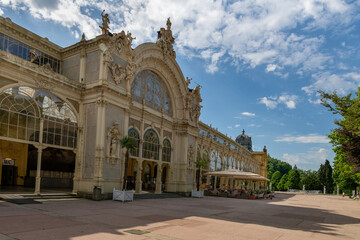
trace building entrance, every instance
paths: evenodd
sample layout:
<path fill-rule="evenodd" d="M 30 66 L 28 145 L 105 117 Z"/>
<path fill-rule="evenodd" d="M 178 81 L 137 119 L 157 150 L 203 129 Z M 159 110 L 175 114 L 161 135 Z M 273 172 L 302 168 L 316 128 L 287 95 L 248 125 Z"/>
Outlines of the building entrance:
<path fill-rule="evenodd" d="M 6 186 L 11 186 L 16 185 L 17 171 L 17 167 L 9 165 L 2 165 L 1 183 L 1 185 Z"/>

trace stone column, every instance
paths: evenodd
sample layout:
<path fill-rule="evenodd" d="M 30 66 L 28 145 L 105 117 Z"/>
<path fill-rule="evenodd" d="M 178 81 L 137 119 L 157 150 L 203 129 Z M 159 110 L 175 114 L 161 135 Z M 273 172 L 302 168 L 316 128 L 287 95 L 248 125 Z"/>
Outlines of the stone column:
<path fill-rule="evenodd" d="M 85 48 L 83 48 L 80 53 L 80 61 L 79 78 L 79 82 L 82 83 L 83 83 L 85 79 L 86 69 L 86 53 Z"/>
<path fill-rule="evenodd" d="M 103 99 L 102 95 L 97 101 L 97 115 L 96 136 L 96 140 L 95 159 L 94 174 L 95 180 L 98 182 L 96 183 L 98 186 L 103 179 L 104 156 L 105 128 L 105 116 L 106 106 L 107 102 Z"/>
<path fill-rule="evenodd" d="M 135 193 L 141 193 L 142 189 L 142 179 L 141 181 L 142 173 L 142 162 L 143 164 L 142 158 L 139 157 L 138 160 L 137 170 L 136 181 Z"/>
<path fill-rule="evenodd" d="M 136 180 L 136 184 L 135 193 L 141 193 L 142 191 L 142 174 L 143 166 L 142 168 L 143 161 L 142 157 L 143 151 L 143 140 L 144 122 L 142 118 L 140 129 L 139 138 L 139 150 L 138 163 L 138 167 Z"/>
<path fill-rule="evenodd" d="M 42 117 L 40 120 L 39 143 L 39 145 L 37 151 L 38 151 L 37 160 L 37 168 L 35 185 L 35 189 L 34 194 L 39 195 L 40 195 L 41 176 L 41 165 L 43 146 L 42 147 L 43 137 L 43 132 L 44 120 Z"/>
<path fill-rule="evenodd" d="M 162 182 L 161 183 L 162 167 L 162 162 L 159 162 L 157 168 L 157 174 L 156 183 L 155 194 L 161 194 L 162 192 L 161 188 Z"/>
<path fill-rule="evenodd" d="M 126 149 L 122 149 L 122 151 L 120 163 L 121 164 L 120 169 L 121 169 L 120 176 L 120 187 L 123 191 L 124 190 L 126 189 L 123 189 L 124 181 L 124 174 L 128 174 L 126 173 L 125 172 L 125 161 Z"/>

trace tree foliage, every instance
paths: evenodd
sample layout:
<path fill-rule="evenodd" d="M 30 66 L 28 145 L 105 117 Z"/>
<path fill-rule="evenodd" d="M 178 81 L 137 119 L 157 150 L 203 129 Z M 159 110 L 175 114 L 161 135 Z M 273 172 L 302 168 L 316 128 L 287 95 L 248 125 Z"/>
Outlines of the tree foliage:
<path fill-rule="evenodd" d="M 278 190 L 283 191 L 287 190 L 287 188 L 286 183 L 288 179 L 288 175 L 286 174 L 284 174 L 281 178 L 278 184 L 277 183 L 277 188 Z"/>
<path fill-rule="evenodd" d="M 293 189 L 299 189 L 300 181 L 300 175 L 298 170 L 294 169 L 292 169 L 291 171 L 290 169 L 288 176 L 287 181 L 285 185 L 286 188 Z"/>
<path fill-rule="evenodd" d="M 135 148 L 136 144 L 135 140 L 127 136 L 126 136 L 119 140 L 121 147 L 126 149 L 125 158 L 124 176 L 123 183 L 123 190 L 127 189 L 126 188 L 127 173 L 128 165 L 129 155 L 129 151 Z"/>
<path fill-rule="evenodd" d="M 276 173 L 275 171 L 273 175 L 272 173 L 272 177 L 270 183 L 271 181 L 272 187 L 273 189 L 277 190 L 277 186 L 280 181 L 281 177 L 281 173 L 278 171 L 276 171 Z"/>
<path fill-rule="evenodd" d="M 299 186 L 302 190 L 302 186 L 305 186 L 305 189 L 308 190 L 321 190 L 322 188 L 319 178 L 318 171 L 314 171 L 308 170 L 306 171 L 299 171 L 300 175 L 300 186 Z"/>
<path fill-rule="evenodd" d="M 326 159 L 325 164 L 321 164 L 319 169 L 318 172 L 319 180 L 321 185 L 326 187 L 326 192 L 329 193 L 333 192 L 334 187 L 334 183 L 332 175 L 332 168 L 329 161 L 327 160 Z"/>
<path fill-rule="evenodd" d="M 290 164 L 279 160 L 275 158 L 273 158 L 268 155 L 267 175 L 267 178 L 272 179 L 272 175 L 277 171 L 279 171 L 281 176 L 288 173 L 292 168 Z"/>
<path fill-rule="evenodd" d="M 332 141 L 335 146 L 339 146 L 341 151 L 345 154 L 345 158 L 350 165 L 354 167 L 354 172 L 358 172 L 360 168 L 360 106 L 359 89 L 355 93 L 356 97 L 352 98 L 352 93 L 342 97 L 338 96 L 336 92 L 331 94 L 320 91 L 319 92 L 321 96 L 322 105 L 326 107 L 334 114 L 340 114 L 343 118 L 335 120 L 335 124 L 339 127 L 331 131 L 336 134 L 336 141 Z"/>

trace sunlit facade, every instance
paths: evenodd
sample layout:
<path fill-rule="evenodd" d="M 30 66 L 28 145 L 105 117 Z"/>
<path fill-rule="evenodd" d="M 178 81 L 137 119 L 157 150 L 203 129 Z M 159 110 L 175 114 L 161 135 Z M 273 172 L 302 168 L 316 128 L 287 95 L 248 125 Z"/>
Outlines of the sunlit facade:
<path fill-rule="evenodd" d="M 167 28 L 161 28 L 156 43 L 143 43 L 132 50 L 131 45 L 132 39 L 131 34 L 123 32 L 114 34 L 105 31 L 94 39 L 86 40 L 84 35 L 80 42 L 65 48 L 59 47 L 48 40 L 40 37 L 13 23 L 10 19 L 0 17 L 0 167 L 1 185 L 22 185 L 34 188 L 34 193 L 40 193 L 42 188 L 53 187 L 72 188 L 74 193 L 84 196 L 92 193 L 95 186 L 100 187 L 104 198 L 112 193 L 113 188 L 120 189 L 123 184 L 125 174 L 126 186 L 138 193 L 145 191 L 160 193 L 164 191 L 187 193 L 195 188 L 196 175 L 204 172 L 233 168 L 245 171 L 253 171 L 266 177 L 267 151 L 254 152 L 211 127 L 199 121 L 202 100 L 199 86 L 190 89 L 190 79 L 185 78 L 176 60 L 173 48 L 174 40 L 168 19 Z M 120 147 L 119 140 L 127 135 L 135 141 L 135 148 L 130 150 L 130 159 L 125 173 L 125 150 Z M 202 177 L 202 185 L 237 185 L 232 180 Z M 196 170 L 196 161 L 205 160 L 206 164 L 200 172 Z"/>

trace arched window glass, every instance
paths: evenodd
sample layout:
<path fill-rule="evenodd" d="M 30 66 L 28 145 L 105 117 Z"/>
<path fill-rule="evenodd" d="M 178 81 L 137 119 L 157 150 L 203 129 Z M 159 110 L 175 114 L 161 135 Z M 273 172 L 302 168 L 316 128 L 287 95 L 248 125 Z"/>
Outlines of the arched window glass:
<path fill-rule="evenodd" d="M 168 139 L 164 139 L 163 143 L 162 154 L 162 160 L 168 162 L 172 161 L 171 160 L 171 145 L 169 140 Z"/>
<path fill-rule="evenodd" d="M 150 129 L 146 131 L 144 135 L 143 152 L 143 158 L 158 160 L 159 158 L 159 140 L 157 135 L 155 131 L 151 129 Z"/>
<path fill-rule="evenodd" d="M 209 169 L 209 159 L 210 161 L 208 153 L 205 149 L 202 154 L 202 160 L 206 161 L 205 162 L 205 164 L 204 169 L 207 170 Z"/>
<path fill-rule="evenodd" d="M 0 94 L 0 136 L 19 139 L 34 142 L 39 142 L 40 120 L 41 116 L 44 120 L 43 131 L 43 143 L 53 145 L 75 148 L 77 140 L 77 121 L 75 115 L 68 104 L 53 94 L 40 89 L 28 87 L 14 87 L 6 90 Z"/>
<path fill-rule="evenodd" d="M 130 130 L 129 128 L 128 134 L 129 138 L 133 139 L 136 143 L 135 148 L 130 150 L 130 152 L 131 156 L 136 157 L 140 156 L 139 155 L 139 135 L 137 131 L 135 129 L 131 128 Z"/>
<path fill-rule="evenodd" d="M 223 161 L 223 166 L 222 170 L 227 170 L 229 166 L 226 156 L 225 158 L 224 156 Z"/>
<path fill-rule="evenodd" d="M 154 109 L 161 112 L 163 108 L 165 114 L 172 116 L 173 112 L 172 107 L 170 95 L 168 90 L 165 84 L 161 78 L 155 73 L 149 70 L 145 70 L 138 73 L 135 78 L 132 84 L 131 91 L 132 96 L 135 101 L 142 103 L 142 101 L 144 98 L 146 106 Z"/>
<path fill-rule="evenodd" d="M 216 169 L 217 152 L 215 151 L 213 151 L 211 155 L 210 164 L 210 169 L 208 170 L 212 171 L 215 171 Z"/>
<path fill-rule="evenodd" d="M 217 158 L 216 167 L 216 171 L 221 171 L 222 169 L 222 160 L 220 156 L 218 154 Z"/>

